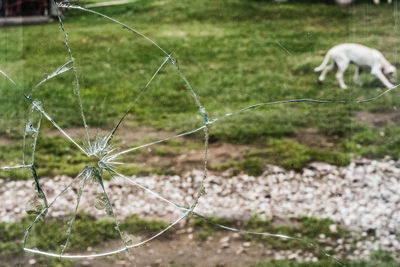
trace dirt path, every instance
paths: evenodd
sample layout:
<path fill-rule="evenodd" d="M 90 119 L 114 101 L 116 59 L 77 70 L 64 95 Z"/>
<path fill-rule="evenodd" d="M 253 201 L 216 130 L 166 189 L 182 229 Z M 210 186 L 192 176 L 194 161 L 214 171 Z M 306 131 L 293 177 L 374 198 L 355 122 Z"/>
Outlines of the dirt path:
<path fill-rule="evenodd" d="M 198 241 L 193 238 L 193 233 L 183 230 L 178 230 L 173 233 L 126 253 L 101 259 L 92 259 L 81 261 L 74 261 L 79 266 L 94 266 L 98 267 L 119 266 L 164 266 L 171 264 L 190 266 L 243 266 L 263 261 L 274 259 L 295 259 L 305 261 L 317 261 L 316 257 L 308 252 L 285 250 L 287 251 L 271 250 L 262 243 L 246 241 L 240 234 L 232 234 L 224 232 L 218 233 L 204 241 Z M 118 248 L 122 244 L 114 242 L 107 243 L 108 249 Z"/>

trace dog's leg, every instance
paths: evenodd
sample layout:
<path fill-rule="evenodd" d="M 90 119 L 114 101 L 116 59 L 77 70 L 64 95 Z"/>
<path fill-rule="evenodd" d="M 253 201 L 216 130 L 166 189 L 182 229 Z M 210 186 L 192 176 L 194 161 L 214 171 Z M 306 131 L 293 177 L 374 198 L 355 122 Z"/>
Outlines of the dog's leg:
<path fill-rule="evenodd" d="M 362 69 L 358 66 L 357 65 L 354 75 L 354 83 L 358 85 L 361 85 L 360 76 L 360 75 L 362 71 Z"/>
<path fill-rule="evenodd" d="M 319 77 L 319 82 L 322 83 L 325 79 L 326 75 L 329 71 L 333 70 L 335 64 L 333 62 L 332 64 L 324 68 L 320 76 Z"/>
<path fill-rule="evenodd" d="M 388 80 L 385 76 L 381 71 L 380 69 L 373 69 L 372 71 L 371 69 L 371 74 L 375 75 L 387 88 L 392 88 L 394 85 L 388 81 Z"/>
<path fill-rule="evenodd" d="M 343 74 L 347 68 L 349 63 L 349 61 L 347 60 L 337 60 L 336 63 L 338 70 L 336 74 L 336 79 L 338 80 L 339 84 L 342 89 L 347 89 L 347 87 L 345 83 L 344 82 L 343 78 Z"/>

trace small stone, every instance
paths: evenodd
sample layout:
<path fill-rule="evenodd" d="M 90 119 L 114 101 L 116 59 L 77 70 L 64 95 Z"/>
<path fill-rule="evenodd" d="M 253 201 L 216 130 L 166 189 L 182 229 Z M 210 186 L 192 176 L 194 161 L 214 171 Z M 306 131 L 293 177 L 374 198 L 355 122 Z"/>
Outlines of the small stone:
<path fill-rule="evenodd" d="M 27 262 L 31 265 L 33 265 L 37 262 L 36 261 L 35 259 L 31 259 Z"/>
<path fill-rule="evenodd" d="M 176 233 L 176 234 L 180 235 L 178 234 L 182 234 L 186 233 L 186 230 L 185 229 L 179 229 L 181 230 L 177 230 Z"/>
<path fill-rule="evenodd" d="M 233 233 L 232 236 L 232 238 L 237 239 L 241 237 L 242 236 L 238 233 Z"/>
<path fill-rule="evenodd" d="M 232 177 L 234 174 L 235 168 L 229 168 L 223 172 L 222 173 L 221 175 L 224 177 Z"/>
<path fill-rule="evenodd" d="M 222 243 L 221 246 L 222 249 L 230 248 L 228 247 L 230 246 L 228 242 L 224 243 Z"/>
<path fill-rule="evenodd" d="M 308 177 L 313 177 L 315 174 L 312 170 L 308 169 L 304 169 L 303 174 L 303 176 Z"/>
<path fill-rule="evenodd" d="M 239 255 L 245 252 L 245 249 L 243 247 L 239 247 L 236 251 L 236 253 L 235 251 L 236 255 Z"/>
<path fill-rule="evenodd" d="M 332 224 L 330 225 L 329 226 L 329 230 L 334 233 L 337 233 L 338 229 L 337 230 L 337 225 L 336 224 Z"/>
<path fill-rule="evenodd" d="M 249 242 L 245 242 L 241 245 L 246 248 L 247 248 L 251 246 L 251 243 Z"/>
<path fill-rule="evenodd" d="M 228 243 L 230 241 L 230 237 L 228 236 L 226 236 L 222 238 L 219 240 L 219 243 Z"/>

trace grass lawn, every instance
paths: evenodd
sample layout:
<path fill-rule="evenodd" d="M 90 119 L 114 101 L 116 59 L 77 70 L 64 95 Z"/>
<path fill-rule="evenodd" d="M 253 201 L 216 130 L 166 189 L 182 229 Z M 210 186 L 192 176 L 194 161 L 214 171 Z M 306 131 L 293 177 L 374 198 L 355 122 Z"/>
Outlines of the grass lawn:
<path fill-rule="evenodd" d="M 127 5 L 93 8 L 136 28 L 154 40 L 177 60 L 180 68 L 190 82 L 211 119 L 256 103 L 299 98 L 357 100 L 373 97 L 386 89 L 369 74 L 362 75 L 363 87 L 352 83 L 353 67 L 345 74 L 349 90 L 340 89 L 332 72 L 322 86 L 316 83 L 318 75 L 312 69 L 321 63 L 327 50 L 335 44 L 343 42 L 358 42 L 378 49 L 394 64 L 398 63 L 398 30 L 395 26 L 393 6 L 362 4 L 346 7 L 322 4 L 288 3 L 248 0 L 157 1 L 139 0 Z M 269 162 L 282 165 L 287 168 L 300 169 L 310 160 L 319 160 L 341 165 L 348 163 L 351 156 L 360 155 L 374 157 L 390 155 L 398 159 L 400 151 L 399 107 L 400 101 L 399 92 L 395 90 L 370 103 L 326 104 L 297 103 L 267 106 L 237 115 L 213 124 L 210 130 L 210 141 L 258 144 L 274 154 Z M 76 10 L 67 10 L 64 21 L 73 56 L 76 60 L 80 85 L 80 93 L 89 126 L 110 130 L 132 102 L 165 58 L 159 50 L 142 38 L 96 15 Z M 28 93 L 33 86 L 69 60 L 64 43 L 64 37 L 57 22 L 46 25 L 0 28 L 0 68 L 16 81 L 18 90 L 6 80 L 0 77 L 0 129 L 1 135 L 0 150 L 12 152 L 11 154 L 1 153 L 3 162 L 15 161 L 14 151 L 21 149 L 11 139 L 18 140 L 25 123 L 28 101 L 23 98 L 22 91 Z M 192 97 L 172 65 L 168 62 L 156 77 L 121 127 L 135 131 L 135 126 L 144 125 L 160 130 L 183 132 L 202 125 L 203 120 Z M 73 92 L 74 74 L 70 71 L 58 76 L 39 87 L 33 95 L 56 122 L 67 130 L 82 126 L 78 103 Z M 311 129 L 328 143 L 316 145 L 302 135 L 304 129 Z M 363 119 L 360 114 L 383 120 L 375 124 Z M 42 128 L 53 128 L 48 121 L 44 119 Z M 295 153 L 281 153 L 287 146 Z M 266 155 L 263 149 L 257 155 Z M 59 157 L 56 153 L 48 157 Z M 307 160 L 301 158 L 306 154 Z"/>
<path fill-rule="evenodd" d="M 254 217 L 246 221 L 236 221 L 220 218 L 208 218 L 215 222 L 233 227 L 240 227 L 250 231 L 269 232 L 300 237 L 316 244 L 321 248 L 330 247 L 328 254 L 338 256 L 336 249 L 338 238 L 355 248 L 356 242 L 362 237 L 356 238 L 349 230 L 339 227 L 337 232 L 330 232 L 329 227 L 333 222 L 328 219 L 320 219 L 309 217 L 302 217 L 292 218 L 286 223 L 277 223 L 269 219 L 262 219 Z M 85 251 L 88 247 L 92 247 L 95 251 L 100 252 L 114 242 L 119 248 L 122 244 L 118 242 L 120 237 L 112 220 L 97 220 L 86 213 L 78 213 L 67 251 L 72 253 Z M 266 250 L 311 252 L 318 258 L 318 262 L 299 262 L 292 260 L 283 260 L 263 261 L 249 266 L 265 267 L 274 266 L 340 266 L 331 259 L 323 255 L 319 250 L 298 241 L 278 238 L 244 235 L 240 237 L 240 242 L 249 242 L 253 244 L 264 244 Z M 0 222 L 0 259 L 7 267 L 17 263 L 21 264 L 28 261 L 23 256 L 21 237 L 32 219 L 28 217 L 18 223 L 8 223 Z M 54 251 L 59 254 L 61 250 L 60 244 L 65 244 L 65 234 L 67 226 L 62 219 L 68 220 L 67 218 L 46 219 L 46 224 L 40 222 L 33 227 L 28 239 L 27 247 L 34 247 L 47 251 Z M 167 222 L 156 220 L 145 220 L 133 215 L 122 220 L 120 226 L 124 236 L 136 241 L 142 239 L 147 238 L 168 226 Z M 193 230 L 193 237 L 197 245 L 204 244 L 212 236 L 216 241 L 216 250 L 220 245 L 217 241 L 223 237 L 229 235 L 229 231 L 221 230 L 198 218 L 194 218 L 187 222 Z M 372 252 L 369 260 L 352 261 L 344 260 L 343 263 L 347 266 L 400 266 L 392 253 L 380 250 Z M 72 261 L 35 255 L 33 258 L 38 262 L 39 266 L 78 266 L 81 261 Z M 160 237 L 165 247 L 170 248 L 169 242 L 175 238 L 182 238 L 182 233 L 178 234 L 181 230 L 173 228 L 164 236 Z M 105 258 L 109 261 L 118 262 L 120 258 L 119 256 Z M 188 266 L 176 264 L 169 265 L 164 261 L 161 266 Z M 318 241 L 320 234 L 324 234 L 326 238 Z M 352 251 L 346 251 L 350 256 Z M 28 256 L 33 257 L 29 254 L 24 255 Z M 224 257 L 220 255 L 216 257 Z"/>
<path fill-rule="evenodd" d="M 216 171 L 234 167 L 254 175 L 261 174 L 264 162 L 280 165 L 288 169 L 300 170 L 313 159 L 339 165 L 346 165 L 353 156 L 381 157 L 389 155 L 397 159 L 400 154 L 400 98 L 397 89 L 370 103 L 357 104 L 353 101 L 374 97 L 386 90 L 377 80 L 366 74 L 362 75 L 363 86 L 355 86 L 352 81 L 353 67 L 345 74 L 349 90 L 341 90 L 331 73 L 323 85 L 316 84 L 318 74 L 312 70 L 321 63 L 326 52 L 333 45 L 344 42 L 357 42 L 379 49 L 392 64 L 398 64 L 398 31 L 392 5 L 378 5 L 362 4 L 346 7 L 318 3 L 311 5 L 307 1 L 284 3 L 256 0 L 204 0 L 200 1 L 138 0 L 126 5 L 94 8 L 135 28 L 154 40 L 177 60 L 181 71 L 185 74 L 212 119 L 257 103 L 302 98 L 329 100 L 349 100 L 348 104 L 325 104 L 297 103 L 266 106 L 222 120 L 210 126 L 210 142 L 254 145 L 259 148 L 249 152 L 242 160 L 209 167 Z M 88 124 L 95 129 L 111 130 L 156 70 L 165 59 L 165 55 L 147 41 L 121 27 L 96 15 L 69 9 L 65 14 L 64 22 L 73 56 L 76 60 L 82 101 Z M 0 69 L 9 75 L 17 84 L 17 88 L 0 76 L 0 166 L 18 162 L 20 158 L 22 131 L 26 122 L 29 105 L 23 94 L 70 59 L 65 48 L 63 35 L 57 21 L 46 25 L 0 28 Z M 126 132 L 134 133 L 140 127 L 150 127 L 157 132 L 183 132 L 202 126 L 203 120 L 190 93 L 172 65 L 167 63 L 137 103 L 121 127 Z M 74 93 L 74 74 L 70 71 L 53 78 L 38 88 L 33 95 L 53 119 L 79 142 L 83 142 L 85 135 L 75 133 L 82 125 L 77 99 Z M 39 135 L 36 162 L 39 176 L 65 174 L 73 177 L 87 164 L 93 163 L 63 137 L 55 136 L 53 126 L 44 118 L 42 128 L 49 136 Z M 118 238 L 110 221 L 82 220 L 77 225 L 83 231 L 93 229 L 85 238 L 73 236 L 77 249 Z M 298 220 L 298 228 L 280 227 L 251 220 L 247 226 L 255 230 L 265 227 L 270 231 L 293 235 L 299 234 L 314 239 L 322 226 L 326 228 L 329 221 L 303 218 Z M 27 221 L 13 224 L 0 223 L 0 246 L 4 252 L 3 257 L 21 253 L 19 241 Z M 153 150 L 154 155 L 172 155 L 182 153 L 189 149 L 200 150 L 199 141 L 202 137 L 200 133 L 187 140 L 168 143 L 169 148 L 159 147 Z M 391 256 L 378 255 L 369 262 L 349 262 L 349 266 L 399 266 Z M 50 221 L 50 228 L 38 227 L 38 234 L 48 235 L 39 246 L 44 249 L 60 249 L 49 245 L 46 241 L 55 239 L 52 233 L 60 227 L 59 221 Z M 122 223 L 136 233 L 136 226 L 151 225 L 153 231 L 166 226 L 161 222 L 145 222 L 138 218 L 132 217 Z M 260 263 L 254 266 L 329 266 L 330 262 L 302 263 L 280 261 Z M 210 226 L 195 222 L 193 228 L 199 227 L 200 239 L 214 233 Z M 289 245 L 297 249 L 299 244 L 257 239 L 257 243 L 265 241 L 279 248 Z M 12 179 L 29 178 L 31 173 L 13 172 L 3 176 Z M 162 171 L 135 166 L 130 169 L 131 173 Z M 118 133 L 115 139 L 117 146 L 125 140 Z M 133 146 L 138 141 L 130 141 L 123 146 Z M 131 154 L 132 162 L 141 152 Z M 95 0 L 84 3 L 104 2 Z"/>

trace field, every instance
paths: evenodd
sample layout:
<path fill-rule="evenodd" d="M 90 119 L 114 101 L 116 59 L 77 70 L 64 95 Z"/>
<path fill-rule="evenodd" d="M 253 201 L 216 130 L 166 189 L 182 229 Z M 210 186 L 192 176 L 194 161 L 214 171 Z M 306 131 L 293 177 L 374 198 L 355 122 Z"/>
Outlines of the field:
<path fill-rule="evenodd" d="M 171 4 L 166 1 L 138 1 L 132 4 L 95 9 L 134 27 L 154 40 L 177 59 L 180 68 L 190 82 L 211 119 L 256 103 L 303 98 L 327 100 L 346 100 L 346 104 L 328 104 L 300 103 L 269 105 L 222 120 L 212 125 L 210 131 L 210 142 L 228 142 L 236 144 L 256 144 L 265 155 L 267 148 L 273 156 L 266 157 L 268 162 L 299 170 L 312 159 L 341 165 L 358 156 L 379 157 L 390 155 L 396 159 L 399 155 L 398 94 L 396 90 L 372 102 L 360 104 L 355 101 L 373 97 L 385 91 L 382 85 L 369 74 L 362 75 L 363 86 L 355 86 L 352 81 L 352 69 L 346 73 L 346 82 L 351 86 L 347 91 L 339 88 L 333 74 L 329 75 L 324 85 L 317 85 L 317 75 L 312 69 L 321 63 L 325 52 L 335 44 L 343 42 L 357 42 L 379 49 L 393 64 L 397 64 L 397 41 L 392 8 L 385 5 L 372 8 L 365 3 L 346 8 L 321 4 L 277 4 L 266 1 L 202 1 L 195 3 L 187 1 Z M 69 35 L 71 49 L 77 65 L 83 106 L 89 126 L 96 127 L 92 132 L 111 129 L 126 110 L 165 58 L 161 52 L 142 38 L 98 16 L 75 10 L 67 10 L 65 17 L 65 27 Z M 64 36 L 55 22 L 49 25 L 5 28 L 1 30 L 0 56 L 2 69 L 18 82 L 18 89 L 27 92 L 37 83 L 69 60 L 63 42 Z M 190 130 L 202 125 L 202 119 L 189 92 L 171 64 L 167 63 L 139 100 L 121 128 L 132 131 L 139 126 L 151 126 L 156 131 L 165 130 L 178 133 Z M 73 72 L 65 73 L 42 85 L 33 95 L 61 127 L 72 129 L 83 126 L 73 88 Z M 21 129 L 23 112 L 28 103 L 19 90 L 9 90 L 10 84 L 4 81 L 0 88 L 3 92 L 1 109 L 4 139 L 17 138 L 21 133 L 6 132 L 10 128 Z M 288 142 L 294 151 L 288 155 L 278 152 L 286 149 Z M 43 164 L 43 174 L 51 173 L 51 166 L 46 166 L 46 160 Z M 10 150 L 11 142 L 4 140 L 2 149 Z M 48 123 L 44 123 L 43 128 L 55 129 Z M 302 160 L 298 156 L 308 154 L 308 160 Z M 45 142 L 61 143 L 56 139 Z M 77 138 L 82 140 L 85 136 L 77 134 Z"/>
<path fill-rule="evenodd" d="M 267 105 L 220 120 L 210 125 L 210 152 L 209 169 L 217 174 L 230 170 L 234 174 L 242 173 L 257 176 L 264 172 L 268 164 L 278 165 L 288 170 L 299 172 L 313 160 L 343 166 L 360 157 L 377 159 L 389 156 L 396 160 L 400 158 L 400 98 L 397 88 L 370 102 L 360 104 L 356 101 L 373 98 L 386 90 L 378 80 L 368 73 L 362 73 L 362 87 L 353 83 L 353 66 L 346 72 L 345 80 L 350 89 L 341 90 L 332 72 L 323 84 L 317 84 L 318 75 L 313 69 L 321 63 L 327 50 L 335 44 L 346 42 L 360 43 L 380 50 L 393 65 L 400 66 L 397 11 L 393 5 L 373 5 L 365 3 L 344 7 L 313 1 L 293 1 L 286 3 L 257 0 L 190 1 L 154 0 L 138 0 L 128 4 L 93 8 L 134 28 L 153 40 L 175 59 L 180 69 L 192 86 L 199 100 L 206 110 L 210 121 L 254 104 L 293 99 L 331 100 L 335 103 L 296 103 Z M 83 109 L 93 138 L 106 136 L 134 102 L 132 110 L 119 127 L 112 144 L 118 150 L 162 139 L 200 127 L 204 122 L 192 95 L 172 64 L 168 61 L 144 92 L 140 93 L 167 56 L 148 41 L 124 28 L 97 15 L 74 9 L 66 9 L 63 20 L 76 66 Z M 1 166 L 19 164 L 22 154 L 22 138 L 28 116 L 29 102 L 24 95 L 29 95 L 33 87 L 69 60 L 63 32 L 57 21 L 44 25 L 0 28 L 0 68 L 16 82 L 16 87 L 0 75 L 0 154 Z M 117 168 L 126 175 L 157 174 L 179 174 L 202 167 L 203 131 L 128 154 L 121 159 L 127 164 Z M 57 124 L 82 146 L 86 144 L 73 70 L 59 75 L 36 88 L 32 95 Z M 43 118 L 34 161 L 40 178 L 61 175 L 73 177 L 85 166 L 92 163 L 47 120 Z M 20 252 L 15 240 L 21 233 L 21 224 L 0 224 L 0 230 L 11 229 L 15 231 L 0 241 L 12 248 L 5 257 Z M 6 181 L 31 179 L 30 175 L 23 172 L 0 172 Z M 385 262 L 396 264 L 390 256 L 371 258 L 371 266 Z M 104 243 L 116 237 L 93 232 L 94 239 Z M 279 266 L 298 266 L 282 261 Z M 365 266 L 363 262 L 354 262 L 354 266 Z M 268 262 L 255 266 L 270 266 Z"/>

